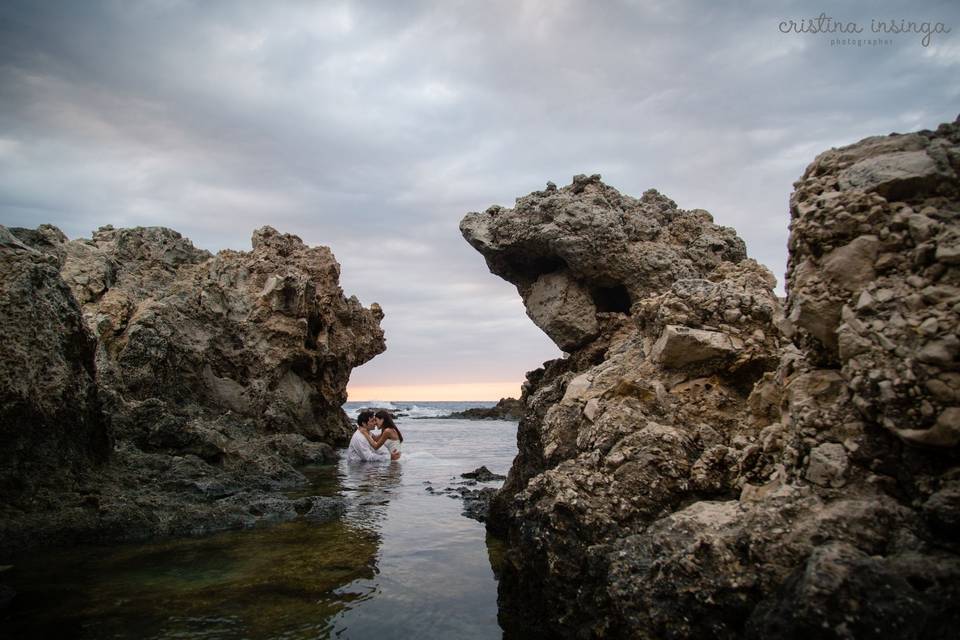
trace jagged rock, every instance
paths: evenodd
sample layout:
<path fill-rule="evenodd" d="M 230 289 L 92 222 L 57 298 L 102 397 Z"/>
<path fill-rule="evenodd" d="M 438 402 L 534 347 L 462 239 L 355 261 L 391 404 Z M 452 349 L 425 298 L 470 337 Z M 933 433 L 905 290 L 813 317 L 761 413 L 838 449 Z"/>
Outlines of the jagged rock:
<path fill-rule="evenodd" d="M 576 178 L 571 186 L 519 198 L 516 209 L 468 215 L 460 226 L 466 238 L 484 254 L 491 269 L 515 283 L 529 307 L 534 284 L 546 274 L 558 274 L 592 296 L 567 303 L 566 314 L 594 314 L 597 328 L 567 341 L 552 337 L 571 354 L 529 375 L 523 398 L 527 410 L 519 427 L 519 454 L 501 492 L 492 499 L 489 526 L 510 536 L 519 573 L 504 582 L 563 595 L 548 601 L 564 628 L 581 617 L 585 607 L 570 590 L 590 573 L 592 565 L 605 562 L 593 546 L 652 521 L 660 514 L 699 495 L 738 496 L 740 475 L 759 474 L 769 463 L 760 449 L 748 445 L 764 425 L 750 421 L 754 411 L 747 402 L 754 384 L 779 365 L 779 332 L 772 323 L 783 316 L 772 289 L 776 282 L 766 269 L 745 257 L 742 242 L 728 229 L 715 227 L 706 211 L 683 211 L 658 193 L 649 191 L 640 201 L 621 195 L 595 178 Z M 524 261 L 520 247 L 539 258 Z M 605 243 L 611 243 L 609 252 L 592 249 Z"/>
<path fill-rule="evenodd" d="M 894 426 L 889 427 L 895 434 L 906 441 L 929 446 L 944 447 L 954 447 L 960 443 L 960 407 L 949 407 L 941 413 L 932 427 L 925 429 L 918 429 Z"/>
<path fill-rule="evenodd" d="M 480 482 L 485 482 L 501 480 L 505 480 L 505 476 L 492 473 L 486 466 L 482 466 L 472 471 L 461 474 L 461 477 L 470 479 L 474 479 Z"/>
<path fill-rule="evenodd" d="M 792 197 L 786 316 L 781 311 L 769 272 L 744 257 L 734 236 L 715 244 L 699 240 L 718 237 L 706 214 L 680 211 L 649 191 L 640 202 L 620 195 L 594 177 L 520 198 L 512 211 L 496 207 L 464 218 L 460 229 L 493 271 L 515 284 L 527 304 L 532 284 L 546 273 L 564 273 L 586 290 L 623 286 L 608 297 L 592 295 L 599 329 L 564 357 L 528 374 L 516 458 L 504 486 L 491 500 L 488 528 L 509 542 L 508 559 L 499 580 L 500 600 L 533 612 L 521 624 L 555 637 L 661 638 L 870 637 L 891 632 L 903 637 L 930 638 L 951 634 L 960 611 L 957 476 L 960 466 L 959 271 L 952 253 L 960 222 L 960 120 L 931 131 L 869 139 L 821 154 L 806 171 Z M 610 265 L 603 251 L 580 248 L 610 246 L 620 263 Z M 716 252 L 685 263 L 685 257 L 706 247 Z M 671 260 L 655 273 L 651 262 L 669 254 Z"/>
<path fill-rule="evenodd" d="M 104 415 L 96 384 L 94 363 L 95 343 L 83 323 L 80 309 L 60 277 L 57 260 L 28 246 L 4 227 L 0 226 L 0 326 L 3 336 L 0 344 L 0 516 L 11 517 L 12 510 L 32 503 L 39 489 L 61 486 L 75 486 L 83 472 L 105 461 L 110 449 L 108 416 Z"/>
<path fill-rule="evenodd" d="M 810 450 L 810 460 L 804 478 L 815 484 L 825 487 L 842 487 L 845 482 L 844 475 L 848 466 L 848 457 L 842 444 L 834 443 L 824 443 Z"/>
<path fill-rule="evenodd" d="M 274 432 L 296 432 L 318 441 L 342 443 L 352 430 L 340 407 L 346 399 L 345 388 L 351 369 L 384 350 L 383 335 L 378 325 L 382 312 L 363 309 L 355 298 L 346 299 L 338 287 L 339 266 L 327 247 L 306 247 L 299 238 L 265 227 L 254 232 L 252 252 L 221 251 L 216 257 L 197 249 L 175 232 L 163 228 L 113 229 L 106 226 L 89 241 L 69 241 L 62 273 L 84 305 L 86 319 L 99 338 L 98 365 L 102 382 L 122 407 L 157 397 L 164 412 L 181 413 L 184 403 L 217 416 L 228 409 L 239 417 L 263 421 L 263 427 Z M 125 429 L 131 421 L 120 420 L 118 428 Z"/>
<path fill-rule="evenodd" d="M 748 621 L 746 638 L 781 638 L 801 640 L 816 638 L 864 638 L 894 635 L 901 638 L 943 638 L 954 634 L 960 618 L 955 605 L 960 597 L 960 591 L 955 578 L 960 569 L 956 558 L 941 553 L 925 556 L 885 557 L 868 555 L 849 543 L 830 542 L 813 550 L 805 565 L 797 569 L 773 596 L 758 605 Z M 869 602 L 865 609 L 847 604 Z"/>
<path fill-rule="evenodd" d="M 866 191 L 876 191 L 890 199 L 900 199 L 901 195 L 915 193 L 928 185 L 935 186 L 945 179 L 955 178 L 955 173 L 946 162 L 940 161 L 929 155 L 925 149 L 916 151 L 882 152 L 863 159 L 844 169 L 837 176 L 837 181 L 841 189 L 856 189 Z M 906 136 L 903 145 L 904 149 L 912 146 L 913 140 Z"/>
<path fill-rule="evenodd" d="M 7 362 L 19 361 L 57 373 L 32 395 L 64 414 L 63 427 L 105 459 L 109 446 L 98 444 L 91 406 L 101 401 L 116 445 L 108 460 L 72 485 L 54 481 L 31 501 L 29 509 L 14 513 L 0 524 L 0 539 L 8 548 L 89 540 L 135 539 L 248 526 L 259 520 L 324 516 L 325 511 L 270 492 L 304 485 L 307 481 L 294 466 L 333 460 L 332 445 L 343 443 L 352 428 L 341 407 L 350 370 L 385 350 L 379 305 L 364 309 L 356 298 L 346 298 L 339 286 L 340 267 L 327 247 L 308 247 L 298 238 L 267 227 L 254 231 L 252 252 L 222 251 L 213 257 L 174 231 L 165 228 L 99 229 L 90 240 L 68 241 L 56 228 L 46 227 L 0 234 L 0 244 L 42 266 L 43 291 L 29 291 L 32 302 L 18 298 L 4 312 L 4 322 L 28 327 L 32 323 L 50 349 L 49 357 L 11 328 Z M 66 443 L 59 458 L 38 445 L 34 454 L 48 468 L 65 456 L 72 464 L 83 465 L 83 452 L 52 429 L 46 437 Z M 13 478 L 38 478 L 41 467 L 19 467 Z M 54 388 L 66 381 L 68 368 L 77 379 L 58 393 Z M 261 505 L 250 511 L 244 501 Z M 5 452 L 10 460 L 21 454 Z"/>
<path fill-rule="evenodd" d="M 601 182 L 599 176 L 576 176 L 569 187 L 536 192 L 517 200 L 514 210 L 495 206 L 482 213 L 469 213 L 459 224 L 465 239 L 483 254 L 491 271 L 516 285 L 531 317 L 564 350 L 576 349 L 600 334 L 610 321 L 597 313 L 628 314 L 633 302 L 668 288 L 679 278 L 701 278 L 724 261 L 737 262 L 746 256 L 743 242 L 731 229 L 713 225 L 711 216 L 703 210 L 680 211 L 673 201 L 651 189 L 640 200 L 625 196 Z"/>
<path fill-rule="evenodd" d="M 823 258 L 823 268 L 828 277 L 850 291 L 857 292 L 876 277 L 874 267 L 881 244 L 877 237 L 872 235 L 864 235 L 858 237 L 846 245 L 836 248 Z"/>
<path fill-rule="evenodd" d="M 928 524 L 936 530 L 947 539 L 957 540 L 960 535 L 960 484 L 955 481 L 944 484 L 945 486 L 930 496 L 923 505 L 923 512 Z"/>
<path fill-rule="evenodd" d="M 12 228 L 8 230 L 18 241 L 36 250 L 54 257 L 58 265 L 62 265 L 65 254 L 64 247 L 67 237 L 59 228 L 48 224 L 42 224 L 35 230 L 23 228 Z"/>
<path fill-rule="evenodd" d="M 678 368 L 687 365 L 727 357 L 736 353 L 743 345 L 743 341 L 722 332 L 696 329 L 674 325 L 667 325 L 654 345 L 651 352 L 652 358 L 669 368 Z"/>

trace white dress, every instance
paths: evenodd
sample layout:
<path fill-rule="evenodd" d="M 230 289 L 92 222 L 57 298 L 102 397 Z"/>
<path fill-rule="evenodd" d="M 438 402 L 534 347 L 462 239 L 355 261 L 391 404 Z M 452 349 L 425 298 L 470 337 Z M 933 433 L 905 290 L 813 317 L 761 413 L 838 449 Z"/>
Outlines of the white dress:
<path fill-rule="evenodd" d="M 385 441 L 384 445 L 392 455 L 395 452 L 401 452 L 401 443 L 397 440 L 390 439 Z"/>

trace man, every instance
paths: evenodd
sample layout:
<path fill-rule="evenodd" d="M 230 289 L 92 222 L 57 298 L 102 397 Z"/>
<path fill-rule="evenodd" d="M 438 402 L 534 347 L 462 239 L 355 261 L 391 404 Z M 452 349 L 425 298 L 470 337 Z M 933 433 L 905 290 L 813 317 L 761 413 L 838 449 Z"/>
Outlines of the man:
<path fill-rule="evenodd" d="M 357 418 L 358 427 L 351 439 L 347 456 L 347 462 L 371 462 L 395 460 L 399 458 L 400 453 L 390 454 L 386 449 L 378 450 L 373 449 L 363 432 L 375 427 L 377 423 L 377 419 L 372 411 L 362 411 Z"/>

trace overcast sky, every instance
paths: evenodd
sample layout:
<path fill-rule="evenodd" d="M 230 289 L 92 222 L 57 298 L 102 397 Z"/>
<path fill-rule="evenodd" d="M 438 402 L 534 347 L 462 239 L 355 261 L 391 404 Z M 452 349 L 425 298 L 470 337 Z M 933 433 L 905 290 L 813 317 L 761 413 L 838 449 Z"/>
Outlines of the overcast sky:
<path fill-rule="evenodd" d="M 744 236 L 750 253 L 783 279 L 791 185 L 818 152 L 872 135 L 934 127 L 960 114 L 960 2 L 740 2 L 732 9 L 719 2 L 632 1 L 230 2 L 155 0 L 144 2 L 5 2 L 0 5 L 0 224 L 31 227 L 52 222 L 74 239 L 103 226 L 168 225 L 206 249 L 248 249 L 251 230 L 266 224 L 331 248 L 342 265 L 344 292 L 384 306 L 388 351 L 353 373 L 351 399 L 388 385 L 497 383 L 518 391 L 524 373 L 560 352 L 527 318 L 514 287 L 487 272 L 483 259 L 458 234 L 463 214 L 512 201 L 552 180 L 562 186 L 576 173 L 601 173 L 606 182 L 633 196 L 655 187 L 685 208 L 703 208 Z M 871 19 L 942 22 L 951 33 L 936 33 L 926 48 L 919 33 L 888 35 L 887 45 L 832 46 L 839 34 L 781 33 L 780 22 L 816 18 L 820 13 L 870 30 Z"/>

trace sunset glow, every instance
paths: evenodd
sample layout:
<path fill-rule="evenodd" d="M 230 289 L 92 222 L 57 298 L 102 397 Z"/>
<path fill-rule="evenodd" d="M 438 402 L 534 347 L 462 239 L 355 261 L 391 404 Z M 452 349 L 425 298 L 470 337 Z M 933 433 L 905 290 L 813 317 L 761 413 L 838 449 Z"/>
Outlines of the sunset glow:
<path fill-rule="evenodd" d="M 492 382 L 486 383 L 441 384 L 372 386 L 348 386 L 348 396 L 350 401 L 394 400 L 419 401 L 496 401 L 505 397 L 519 398 L 520 384 L 516 382 Z"/>

